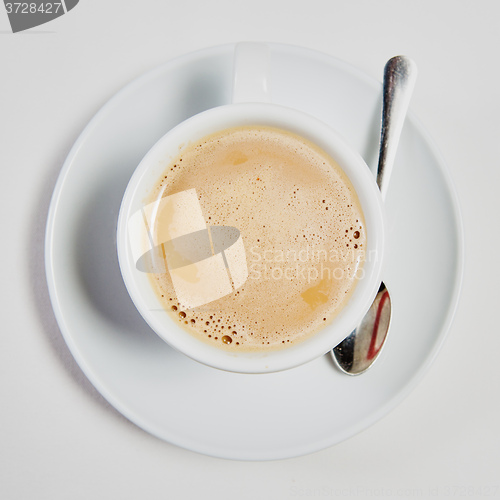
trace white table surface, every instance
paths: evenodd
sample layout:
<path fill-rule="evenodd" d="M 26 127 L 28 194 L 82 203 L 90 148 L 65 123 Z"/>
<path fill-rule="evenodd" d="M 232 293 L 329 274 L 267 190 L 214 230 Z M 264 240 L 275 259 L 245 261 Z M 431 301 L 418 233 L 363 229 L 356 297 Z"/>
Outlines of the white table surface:
<path fill-rule="evenodd" d="M 0 189 L 3 272 L 0 287 L 2 328 L 0 342 L 0 499 L 175 499 L 400 498 L 500 498 L 500 410 L 499 329 L 494 320 L 499 306 L 497 251 L 500 241 L 497 217 L 500 210 L 498 144 L 500 140 L 500 5 L 497 1 L 433 0 L 408 1 L 394 0 L 254 0 L 250 1 L 226 0 L 170 2 L 158 0 L 82 0 L 71 12 L 55 21 L 23 33 L 11 34 L 5 9 L 0 4 Z M 411 107 L 435 141 L 449 167 L 457 189 L 463 213 L 466 242 L 466 264 L 462 297 L 446 343 L 423 381 L 395 410 L 364 432 L 331 448 L 303 457 L 271 462 L 239 462 L 212 458 L 181 449 L 149 435 L 117 413 L 89 383 L 67 349 L 54 318 L 47 292 L 43 263 L 44 228 L 51 194 L 66 154 L 87 122 L 114 93 L 134 78 L 172 58 L 200 48 L 244 40 L 258 40 L 302 45 L 347 61 L 380 81 L 385 60 L 401 52 L 410 56 L 418 63 L 419 77 Z"/>

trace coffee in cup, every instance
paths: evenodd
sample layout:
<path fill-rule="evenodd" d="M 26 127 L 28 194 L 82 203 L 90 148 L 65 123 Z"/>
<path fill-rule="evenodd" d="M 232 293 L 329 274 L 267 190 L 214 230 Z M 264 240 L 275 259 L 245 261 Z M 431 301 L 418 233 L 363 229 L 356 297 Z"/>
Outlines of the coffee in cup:
<path fill-rule="evenodd" d="M 185 146 L 179 155 L 167 163 L 146 203 L 152 207 L 163 205 L 161 209 L 151 210 L 147 223 L 157 250 L 150 260 L 149 277 L 159 301 L 172 319 L 197 338 L 219 348 L 234 351 L 264 351 L 285 348 L 303 341 L 330 323 L 348 302 L 362 272 L 366 239 L 364 217 L 361 205 L 352 184 L 335 160 L 310 141 L 294 133 L 274 127 L 254 125 L 234 127 L 219 131 Z M 228 262 L 228 249 L 217 243 L 221 236 L 231 239 L 231 228 L 240 246 L 240 262 Z M 213 262 L 218 256 L 221 263 L 218 268 Z M 221 282 L 231 286 L 225 286 L 221 296 Z"/>
<path fill-rule="evenodd" d="M 232 103 L 213 108 L 185 120 L 166 133 L 145 156 L 131 178 L 123 198 L 117 226 L 118 258 L 125 285 L 138 311 L 157 334 L 178 351 L 209 366 L 240 373 L 266 373 L 292 368 L 321 356 L 345 338 L 359 322 L 373 302 L 381 280 L 385 227 L 380 191 L 363 159 L 327 124 L 300 111 L 271 103 L 268 79 L 271 58 L 266 44 L 244 43 L 235 47 Z"/>

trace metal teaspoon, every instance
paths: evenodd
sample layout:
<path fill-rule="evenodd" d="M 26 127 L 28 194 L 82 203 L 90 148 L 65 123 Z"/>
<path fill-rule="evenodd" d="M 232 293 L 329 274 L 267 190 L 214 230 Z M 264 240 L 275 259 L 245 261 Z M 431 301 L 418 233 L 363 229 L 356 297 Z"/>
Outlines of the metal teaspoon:
<path fill-rule="evenodd" d="M 415 63 L 410 59 L 404 56 L 397 56 L 392 58 L 386 63 L 384 71 L 382 122 L 378 167 L 376 175 L 382 198 L 385 199 L 386 194 L 402 129 L 417 76 L 417 69 Z M 340 343 L 332 349 L 331 354 L 337 366 L 345 373 L 351 375 L 357 375 L 366 371 L 378 357 L 387 338 L 392 313 L 390 295 L 383 281 L 372 305 L 358 326 Z"/>

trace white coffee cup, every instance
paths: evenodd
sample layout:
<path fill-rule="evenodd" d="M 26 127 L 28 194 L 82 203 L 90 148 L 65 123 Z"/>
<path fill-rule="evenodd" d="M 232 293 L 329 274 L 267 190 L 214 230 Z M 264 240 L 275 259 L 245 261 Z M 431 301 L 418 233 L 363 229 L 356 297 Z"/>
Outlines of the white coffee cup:
<path fill-rule="evenodd" d="M 119 264 L 126 287 L 137 309 L 157 335 L 177 350 L 202 363 L 220 369 L 243 373 L 267 373 L 295 367 L 323 355 L 345 338 L 361 320 L 374 299 L 380 284 L 383 259 L 385 226 L 384 210 L 379 190 L 369 168 L 359 154 L 347 145 L 336 132 L 323 122 L 302 112 L 270 103 L 270 94 L 268 86 L 269 62 L 269 49 L 264 43 L 241 43 L 236 46 L 234 70 L 233 103 L 211 109 L 189 118 L 165 134 L 145 156 L 131 177 L 120 208 L 117 231 L 117 245 Z M 336 161 L 350 180 L 357 194 L 365 218 L 366 240 L 366 259 L 363 266 L 363 278 L 359 279 L 349 301 L 331 323 L 305 340 L 286 348 L 256 352 L 237 352 L 225 350 L 200 340 L 173 321 L 161 304 L 146 273 L 137 268 L 137 255 L 130 241 L 132 216 L 144 209 L 144 202 L 162 175 L 167 160 L 178 155 L 182 147 L 213 133 L 233 127 L 257 124 L 288 130 L 313 142 Z"/>

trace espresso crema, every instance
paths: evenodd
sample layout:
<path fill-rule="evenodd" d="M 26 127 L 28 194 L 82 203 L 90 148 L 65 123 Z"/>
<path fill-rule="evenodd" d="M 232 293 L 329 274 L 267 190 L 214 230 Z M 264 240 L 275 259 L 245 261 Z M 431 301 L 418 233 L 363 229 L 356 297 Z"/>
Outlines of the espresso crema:
<path fill-rule="evenodd" d="M 220 348 L 232 350 L 268 350 L 286 347 L 306 339 L 330 323 L 346 304 L 362 273 L 366 244 L 365 223 L 359 200 L 347 176 L 332 158 L 308 140 L 284 130 L 261 126 L 246 126 L 223 130 L 183 148 L 178 157 L 169 163 L 146 203 L 153 203 L 165 198 L 176 200 L 178 210 L 191 210 L 183 193 L 189 193 L 198 206 L 194 210 L 206 230 L 196 226 L 197 233 L 187 233 L 176 239 L 171 216 L 156 217 L 150 228 L 156 241 L 166 241 L 161 254 L 167 259 L 173 248 L 194 247 L 206 233 L 209 249 L 197 265 L 195 258 L 182 256 L 177 264 L 170 263 L 164 272 L 150 273 L 151 283 L 163 307 L 173 319 L 193 335 Z M 176 279 L 184 279 L 188 290 L 195 290 L 198 283 L 197 304 L 181 299 Z M 214 241 L 227 228 L 227 245 Z M 218 284 L 224 281 L 229 282 L 224 292 Z M 167 241 L 182 241 L 183 247 Z M 212 301 L 213 294 L 221 296 Z M 213 273 L 206 279 L 205 272 Z"/>

